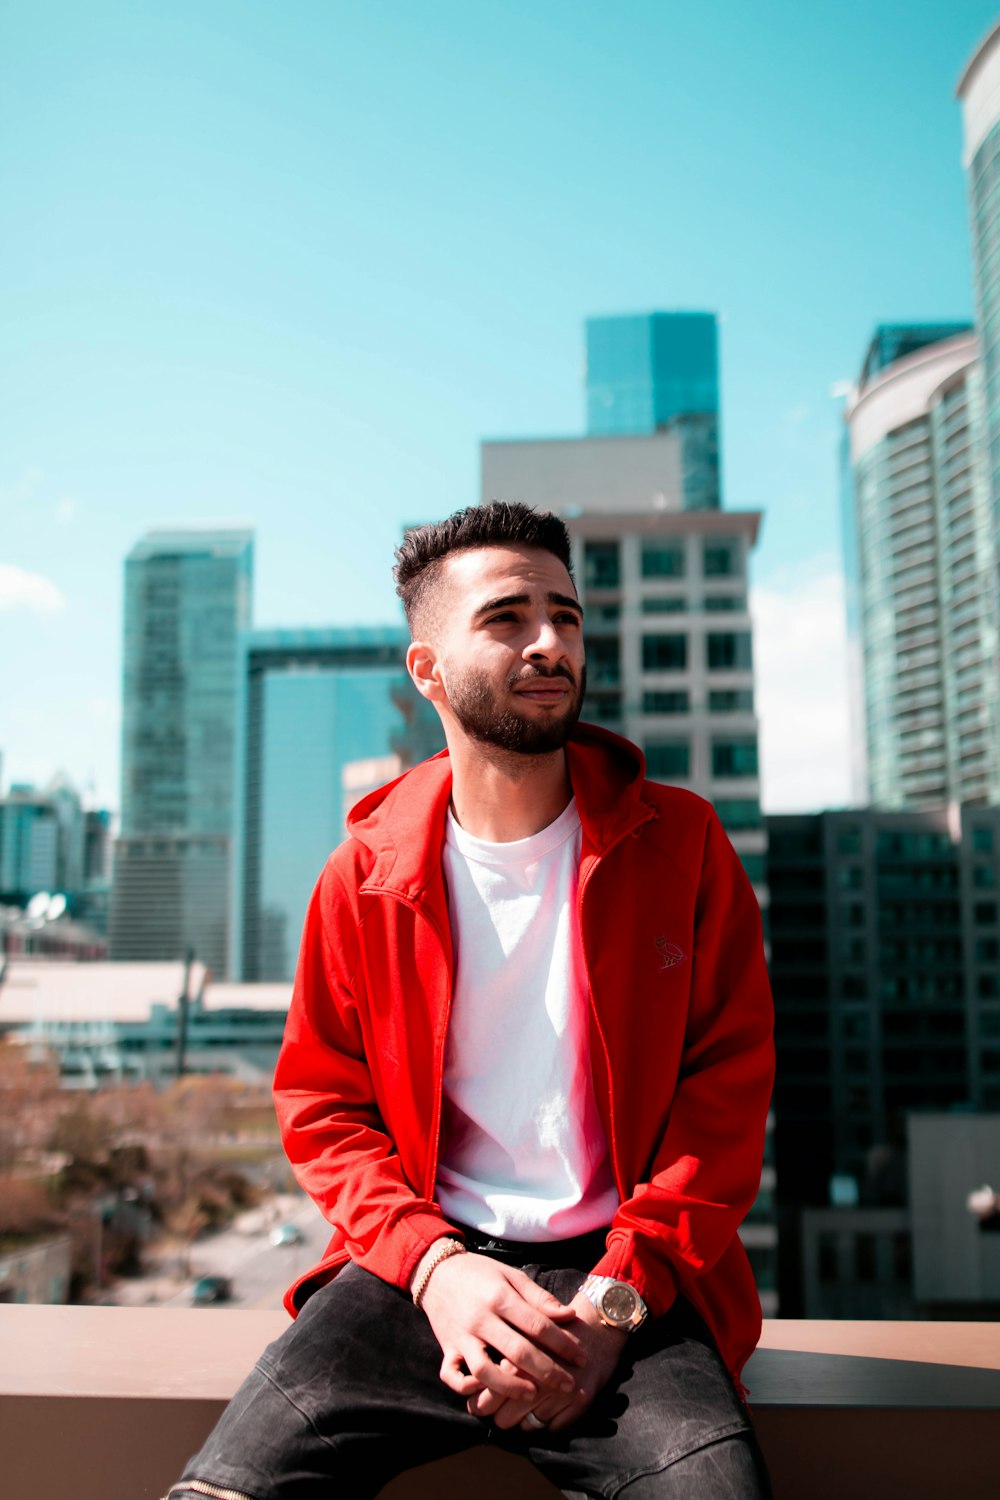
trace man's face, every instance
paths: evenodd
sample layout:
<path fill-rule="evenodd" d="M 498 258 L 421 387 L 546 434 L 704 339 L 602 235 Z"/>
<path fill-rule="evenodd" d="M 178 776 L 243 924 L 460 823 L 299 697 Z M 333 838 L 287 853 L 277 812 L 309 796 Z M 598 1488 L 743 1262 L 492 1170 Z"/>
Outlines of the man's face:
<path fill-rule="evenodd" d="M 467 737 L 506 751 L 539 756 L 562 748 L 579 718 L 586 683 L 581 608 L 567 570 L 553 554 L 534 548 L 493 547 L 458 551 L 445 560 L 439 583 L 437 646 L 438 665 L 447 707 Z"/>

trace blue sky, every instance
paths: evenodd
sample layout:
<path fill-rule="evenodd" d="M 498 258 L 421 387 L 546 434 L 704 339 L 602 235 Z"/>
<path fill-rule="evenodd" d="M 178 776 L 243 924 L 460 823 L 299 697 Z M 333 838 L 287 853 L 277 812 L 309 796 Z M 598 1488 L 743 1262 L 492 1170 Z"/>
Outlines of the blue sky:
<path fill-rule="evenodd" d="M 762 616 L 778 639 L 800 620 L 799 660 L 760 640 L 767 805 L 840 800 L 844 726 L 838 634 L 837 406 L 830 387 L 854 375 L 875 322 L 971 316 L 972 298 L 957 75 L 998 12 L 979 0 L 937 5 L 874 0 L 597 4 L 590 0 L 345 2 L 5 0 L 0 15 L 0 725 L 5 779 L 44 779 L 60 767 L 116 806 L 123 555 L 151 523 L 230 519 L 256 523 L 258 624 L 377 622 L 396 618 L 388 566 L 400 526 L 477 499 L 480 438 L 583 431 L 583 321 L 588 315 L 675 307 L 716 309 L 721 319 L 725 504 L 766 512 L 755 575 Z M 827 701 L 806 700 L 824 652 Z"/>

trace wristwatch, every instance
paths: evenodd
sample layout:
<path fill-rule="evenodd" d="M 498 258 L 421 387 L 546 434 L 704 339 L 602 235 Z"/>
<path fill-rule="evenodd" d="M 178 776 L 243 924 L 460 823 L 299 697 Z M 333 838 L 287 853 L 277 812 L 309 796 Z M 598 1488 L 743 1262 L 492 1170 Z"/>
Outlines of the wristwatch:
<path fill-rule="evenodd" d="M 580 1289 L 593 1304 L 601 1321 L 605 1326 L 633 1333 L 644 1323 L 648 1315 L 648 1309 L 638 1292 L 628 1283 L 604 1276 L 591 1275 L 586 1278 Z"/>

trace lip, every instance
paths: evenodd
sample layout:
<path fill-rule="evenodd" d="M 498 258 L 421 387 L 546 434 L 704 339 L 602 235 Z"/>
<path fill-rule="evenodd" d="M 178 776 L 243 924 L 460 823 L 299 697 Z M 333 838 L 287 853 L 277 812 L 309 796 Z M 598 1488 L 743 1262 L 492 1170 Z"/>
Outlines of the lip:
<path fill-rule="evenodd" d="M 571 692 L 570 684 L 564 680 L 560 682 L 550 681 L 534 683 L 512 689 L 519 696 L 528 697 L 541 702 L 555 701 L 563 698 Z"/>

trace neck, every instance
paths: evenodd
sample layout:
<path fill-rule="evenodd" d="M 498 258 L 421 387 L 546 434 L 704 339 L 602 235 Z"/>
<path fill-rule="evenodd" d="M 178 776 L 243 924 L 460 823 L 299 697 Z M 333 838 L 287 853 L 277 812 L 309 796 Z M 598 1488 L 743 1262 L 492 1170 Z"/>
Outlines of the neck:
<path fill-rule="evenodd" d="M 465 742 L 449 747 L 453 778 L 452 803 L 454 814 L 461 827 L 473 836 L 490 842 L 505 843 L 529 837 L 546 827 L 562 813 L 572 797 L 565 752 L 561 750 L 538 756 L 525 756 Z"/>

